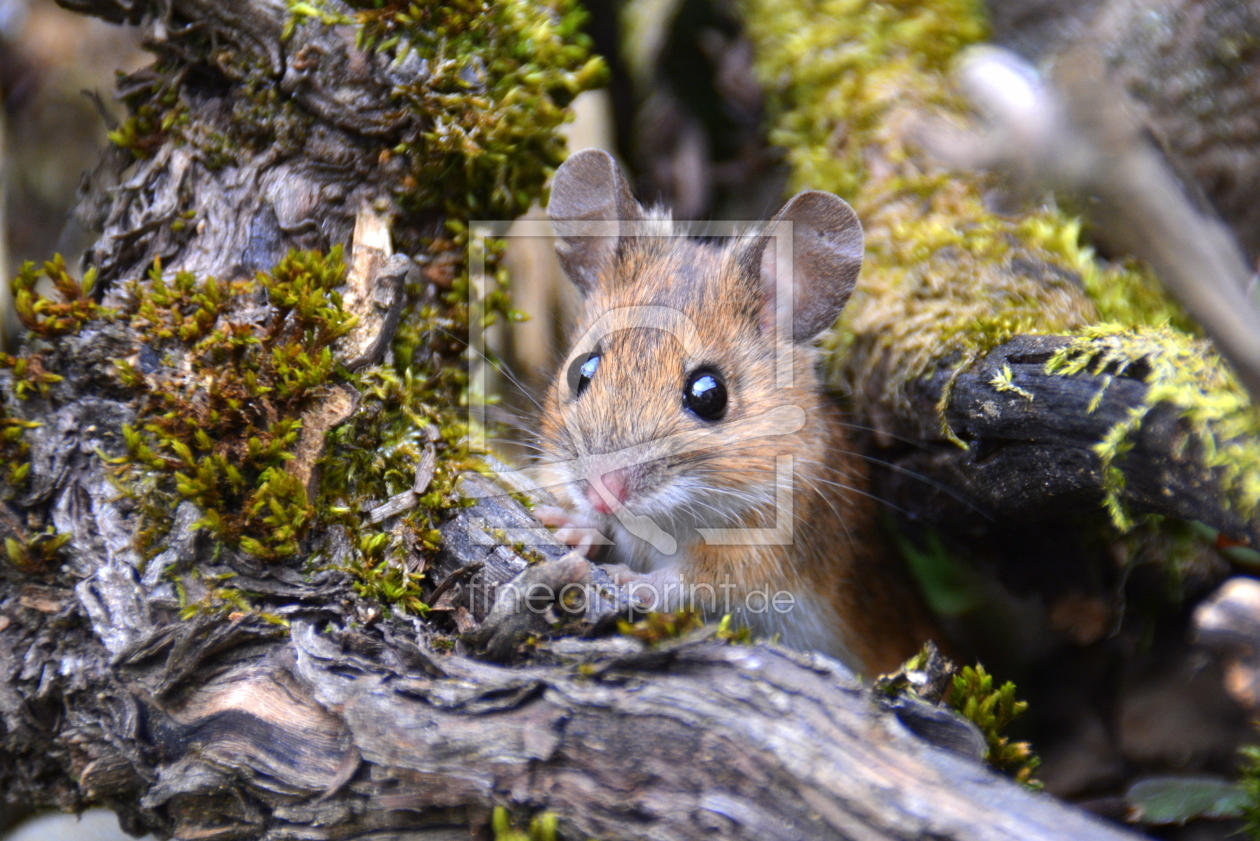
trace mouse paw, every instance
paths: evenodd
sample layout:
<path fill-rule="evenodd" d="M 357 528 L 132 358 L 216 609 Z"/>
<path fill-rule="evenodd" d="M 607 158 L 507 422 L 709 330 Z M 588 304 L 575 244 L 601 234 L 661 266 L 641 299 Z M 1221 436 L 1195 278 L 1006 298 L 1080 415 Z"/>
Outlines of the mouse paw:
<path fill-rule="evenodd" d="M 676 611 L 686 602 L 683 591 L 682 581 L 673 570 L 665 569 L 650 573 L 640 573 L 623 564 L 601 564 L 600 568 L 620 587 L 624 588 L 627 596 L 636 607 L 646 611 Z"/>
<path fill-rule="evenodd" d="M 610 542 L 598 530 L 567 509 L 556 506 L 539 506 L 534 509 L 534 514 L 542 524 L 555 529 L 554 535 L 560 541 L 588 559 L 594 557 L 600 547 Z"/>

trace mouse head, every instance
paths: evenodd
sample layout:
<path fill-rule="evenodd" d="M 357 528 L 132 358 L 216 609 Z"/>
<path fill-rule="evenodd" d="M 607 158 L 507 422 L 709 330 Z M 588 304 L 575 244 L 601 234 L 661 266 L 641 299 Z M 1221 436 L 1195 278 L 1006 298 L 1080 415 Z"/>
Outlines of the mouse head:
<path fill-rule="evenodd" d="M 798 193 L 766 226 L 718 245 L 681 236 L 667 213 L 643 208 L 633 197 L 610 154 L 591 149 L 571 156 L 556 172 L 548 210 L 556 231 L 559 262 L 583 297 L 572 345 L 548 392 L 542 420 L 542 445 L 565 485 L 560 491 L 575 508 L 594 515 L 616 514 L 624 509 L 686 527 L 726 525 L 774 498 L 777 457 L 791 452 L 816 461 L 824 436 L 816 417 L 822 400 L 813 341 L 835 321 L 852 291 L 862 261 L 862 228 L 851 208 L 835 195 L 814 191 Z"/>

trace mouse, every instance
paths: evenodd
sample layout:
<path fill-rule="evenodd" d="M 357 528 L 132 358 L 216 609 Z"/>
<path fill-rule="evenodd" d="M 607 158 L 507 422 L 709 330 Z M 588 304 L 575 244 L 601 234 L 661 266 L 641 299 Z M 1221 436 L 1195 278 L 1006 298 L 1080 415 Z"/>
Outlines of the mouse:
<path fill-rule="evenodd" d="M 646 208 L 636 200 L 612 155 L 590 148 L 571 155 L 554 174 L 547 211 L 555 232 L 558 261 L 580 297 L 563 360 L 545 392 L 538 426 L 539 467 L 557 504 L 535 512 L 566 543 L 596 557 L 645 609 L 667 611 L 692 608 L 707 621 L 730 620 L 794 649 L 823 652 L 867 677 L 894 670 L 936 633 L 910 572 L 884 542 L 863 461 L 850 441 L 841 404 L 825 385 L 819 339 L 835 323 L 855 287 L 865 253 L 862 226 L 851 206 L 831 193 L 807 189 L 792 197 L 772 219 L 731 236 L 695 238 L 663 208 Z"/>

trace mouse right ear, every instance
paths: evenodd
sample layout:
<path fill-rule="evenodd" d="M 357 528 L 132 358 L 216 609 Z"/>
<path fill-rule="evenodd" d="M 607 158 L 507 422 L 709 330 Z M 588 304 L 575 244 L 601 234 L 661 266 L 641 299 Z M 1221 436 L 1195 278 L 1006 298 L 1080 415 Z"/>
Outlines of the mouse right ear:
<path fill-rule="evenodd" d="M 587 149 L 572 155 L 556 170 L 547 211 L 557 235 L 557 253 L 562 269 L 583 295 L 587 294 L 598 285 L 600 276 L 612 263 L 621 240 L 629 234 L 629 227 L 623 223 L 642 220 L 645 212 L 633 197 L 612 156 L 603 150 Z"/>

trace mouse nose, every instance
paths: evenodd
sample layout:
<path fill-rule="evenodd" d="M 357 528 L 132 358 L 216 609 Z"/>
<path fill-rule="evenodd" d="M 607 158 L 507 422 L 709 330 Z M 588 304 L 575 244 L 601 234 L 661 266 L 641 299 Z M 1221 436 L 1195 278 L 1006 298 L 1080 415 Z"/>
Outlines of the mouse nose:
<path fill-rule="evenodd" d="M 604 514 L 609 514 L 613 513 L 622 506 L 628 494 L 627 469 L 622 468 L 602 474 L 598 482 L 603 484 L 604 493 L 601 494 L 596 481 L 588 480 L 586 488 L 587 497 L 597 512 Z"/>

